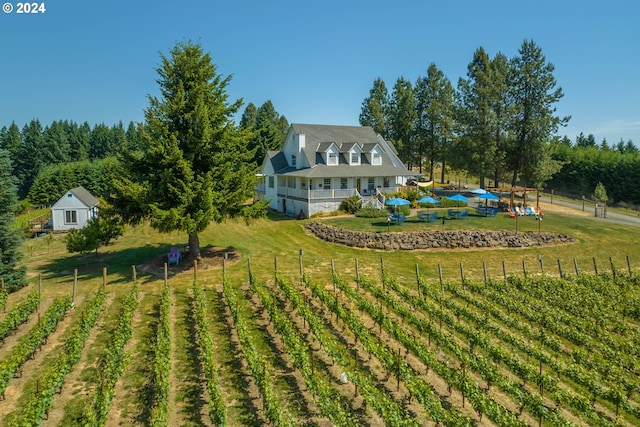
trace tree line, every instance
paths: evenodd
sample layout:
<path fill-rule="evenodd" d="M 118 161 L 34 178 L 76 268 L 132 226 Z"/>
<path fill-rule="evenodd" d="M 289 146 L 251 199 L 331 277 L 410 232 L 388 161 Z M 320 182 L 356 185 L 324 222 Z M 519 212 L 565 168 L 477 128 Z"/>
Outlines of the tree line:
<path fill-rule="evenodd" d="M 403 77 L 398 78 L 390 95 L 384 80 L 376 79 L 368 97 L 363 101 L 360 119 L 361 125 L 370 125 L 384 137 L 394 142 L 403 161 L 410 167 L 417 167 L 422 174 L 425 169 L 433 180 L 435 165 L 449 166 L 480 177 L 482 187 L 486 178 L 491 178 L 495 184 L 506 183 L 540 187 L 562 166 L 551 157 L 550 145 L 559 127 L 565 124 L 570 118 L 556 116 L 554 105 L 564 96 L 553 75 L 554 66 L 546 60 L 541 48 L 534 41 L 524 40 L 517 55 L 510 59 L 501 52 L 491 58 L 481 46 L 475 51 L 467 69 L 466 77 L 459 79 L 455 88 L 442 71 L 433 63 L 428 67 L 426 76 L 420 77 L 413 83 Z"/>

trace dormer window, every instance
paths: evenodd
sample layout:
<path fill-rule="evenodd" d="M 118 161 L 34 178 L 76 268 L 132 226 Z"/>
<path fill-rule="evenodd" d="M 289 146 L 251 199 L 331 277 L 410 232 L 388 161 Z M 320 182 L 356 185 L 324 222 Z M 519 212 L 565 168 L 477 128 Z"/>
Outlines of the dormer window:
<path fill-rule="evenodd" d="M 355 165 L 360 164 L 360 154 L 356 152 L 352 152 L 351 155 L 351 160 L 350 162 L 352 165 L 357 164 Z"/>
<path fill-rule="evenodd" d="M 329 151 L 328 154 L 328 159 L 327 164 L 330 165 L 337 165 L 338 163 L 338 155 L 337 153 L 333 151 Z"/>
<path fill-rule="evenodd" d="M 376 151 L 373 151 L 372 156 L 372 165 L 381 165 L 381 156 L 380 152 Z"/>

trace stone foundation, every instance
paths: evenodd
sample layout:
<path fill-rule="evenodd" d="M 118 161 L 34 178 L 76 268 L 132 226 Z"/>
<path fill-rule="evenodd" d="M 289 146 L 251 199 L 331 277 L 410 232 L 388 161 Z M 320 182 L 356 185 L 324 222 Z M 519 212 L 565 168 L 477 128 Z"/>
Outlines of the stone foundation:
<path fill-rule="evenodd" d="M 527 232 L 523 233 L 518 233 L 507 231 L 481 231 L 473 230 L 439 231 L 434 230 L 410 232 L 366 232 L 349 230 L 335 227 L 319 222 L 310 222 L 304 225 L 313 234 L 320 239 L 328 242 L 337 243 L 352 247 L 385 250 L 445 249 L 490 248 L 518 248 L 568 243 L 575 242 L 575 238 L 569 236 L 544 232 L 540 233 Z"/>

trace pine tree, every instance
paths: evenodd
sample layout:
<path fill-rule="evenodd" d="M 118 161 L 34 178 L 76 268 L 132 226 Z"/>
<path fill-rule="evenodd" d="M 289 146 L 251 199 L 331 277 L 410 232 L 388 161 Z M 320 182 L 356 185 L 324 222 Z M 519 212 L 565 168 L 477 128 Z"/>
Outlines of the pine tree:
<path fill-rule="evenodd" d="M 14 221 L 18 201 L 16 180 L 11 174 L 12 168 L 8 150 L 0 149 L 0 266 L 0 277 L 4 279 L 5 285 L 9 292 L 19 289 L 26 285 L 26 278 L 25 269 L 17 266 L 21 255 L 19 249 L 21 242 L 21 237 L 18 229 L 15 228 Z"/>
<path fill-rule="evenodd" d="M 151 226 L 162 232 L 183 231 L 188 233 L 191 256 L 200 257 L 199 235 L 212 221 L 221 222 L 225 217 L 241 214 L 248 218 L 266 214 L 266 204 L 244 205 L 251 196 L 257 182 L 257 168 L 251 162 L 254 153 L 246 148 L 251 133 L 236 126 L 232 118 L 242 104 L 241 99 L 230 104 L 226 90 L 231 78 L 219 75 L 209 54 L 203 52 L 201 46 L 190 42 L 180 42 L 170 50 L 169 56 L 161 55 L 161 64 L 157 71 L 161 97 L 149 96 L 150 105 L 145 112 L 145 124 L 141 129 L 140 152 L 122 153 L 122 161 L 126 171 L 117 183 L 113 206 L 124 221 L 135 224 L 147 218 Z"/>

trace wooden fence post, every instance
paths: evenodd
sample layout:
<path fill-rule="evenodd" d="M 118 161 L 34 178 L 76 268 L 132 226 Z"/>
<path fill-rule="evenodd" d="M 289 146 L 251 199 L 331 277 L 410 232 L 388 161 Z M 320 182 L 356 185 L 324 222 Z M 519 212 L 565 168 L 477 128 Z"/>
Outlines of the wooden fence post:
<path fill-rule="evenodd" d="M 578 276 L 580 276 L 580 272 L 578 266 L 578 264 L 576 258 L 574 258 L 573 261 L 574 261 L 574 265 L 577 277 Z"/>

